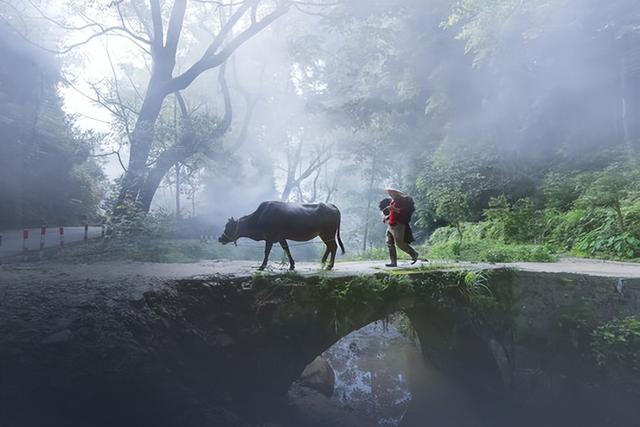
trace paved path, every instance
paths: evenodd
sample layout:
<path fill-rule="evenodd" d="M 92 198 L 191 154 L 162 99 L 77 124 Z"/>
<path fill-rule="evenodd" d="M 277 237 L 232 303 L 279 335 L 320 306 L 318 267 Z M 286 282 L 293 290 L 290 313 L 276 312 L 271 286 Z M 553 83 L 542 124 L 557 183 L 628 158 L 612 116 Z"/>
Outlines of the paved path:
<path fill-rule="evenodd" d="M 587 275 L 609 277 L 632 278 L 640 278 L 640 263 L 605 261 L 586 259 L 563 258 L 560 261 L 551 263 L 527 262 L 522 262 L 503 264 L 501 265 L 524 271 L 559 273 L 575 273 Z"/>
<path fill-rule="evenodd" d="M 103 261 L 88 263 L 59 263 L 55 262 L 13 263 L 0 266 L 0 279 L 4 278 L 26 282 L 58 277 L 63 277 L 67 280 L 85 280 L 111 282 L 134 282 L 138 279 L 178 279 L 219 274 L 240 277 L 251 277 L 256 271 L 259 261 L 246 261 L 211 260 L 192 263 L 163 263 L 112 261 Z M 422 263 L 417 265 L 447 268 L 493 269 L 506 267 L 531 272 L 570 273 L 617 278 L 640 278 L 640 263 L 627 263 L 590 260 L 564 259 L 559 262 L 551 263 L 532 263 L 526 262 L 493 264 L 437 261 L 432 263 Z M 385 261 L 337 262 L 332 272 L 320 271 L 318 263 L 302 262 L 296 264 L 296 272 L 303 275 L 325 274 L 330 277 L 339 277 L 372 274 L 393 270 L 384 267 Z M 288 272 L 287 268 L 271 262 L 265 274 L 280 274 Z M 406 262 L 400 262 L 399 269 L 416 267 Z"/>
<path fill-rule="evenodd" d="M 14 256 L 22 253 L 23 249 L 23 230 L 0 230 L 0 234 L 3 238 L 0 247 L 0 257 Z M 84 227 L 64 227 L 64 239 L 65 243 L 70 243 L 82 241 L 84 237 Z M 45 240 L 45 248 L 58 247 L 60 243 L 58 227 L 51 227 L 46 229 Z M 31 251 L 39 249 L 40 241 L 40 228 L 29 228 L 29 238 L 27 242 L 27 249 Z M 88 233 L 89 238 L 101 237 L 101 227 L 97 226 L 89 226 Z"/>
<path fill-rule="evenodd" d="M 412 265 L 408 262 L 400 262 L 398 270 L 418 267 L 439 266 L 446 268 L 461 268 L 484 269 L 511 268 L 523 271 L 557 273 L 572 273 L 605 277 L 640 278 L 640 263 L 632 263 L 566 258 L 552 263 L 532 262 L 500 263 L 491 264 L 487 263 L 453 262 L 437 260 L 433 262 L 422 262 Z M 219 273 L 240 276 L 249 275 L 255 272 L 259 262 L 233 261 L 218 261 L 197 262 L 197 275 L 202 270 L 210 270 L 206 274 Z M 355 261 L 353 262 L 336 262 L 334 270 L 325 274 L 336 277 L 378 273 L 394 269 L 384 268 L 385 261 Z M 319 263 L 300 262 L 296 264 L 296 272 L 305 275 L 317 274 L 319 270 Z M 267 272 L 287 272 L 286 267 L 282 267 L 275 263 L 270 263 Z"/>

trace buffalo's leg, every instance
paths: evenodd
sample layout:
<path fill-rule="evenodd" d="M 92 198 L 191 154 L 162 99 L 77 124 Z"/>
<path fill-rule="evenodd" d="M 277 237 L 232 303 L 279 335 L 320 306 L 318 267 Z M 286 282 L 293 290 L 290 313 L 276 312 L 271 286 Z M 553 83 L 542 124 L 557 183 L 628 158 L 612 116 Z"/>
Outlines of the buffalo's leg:
<path fill-rule="evenodd" d="M 329 265 L 328 265 L 327 269 L 330 270 L 333 268 L 336 256 L 338 246 L 334 239 L 330 243 L 331 256 Z"/>
<path fill-rule="evenodd" d="M 263 270 L 266 268 L 271 249 L 272 249 L 273 243 L 267 241 L 265 245 L 265 249 L 264 258 L 262 265 L 257 269 L 259 270 Z"/>
<path fill-rule="evenodd" d="M 322 257 L 321 262 L 322 266 L 324 267 L 326 263 L 328 257 L 330 253 L 330 249 L 328 244 L 325 241 L 326 247 L 326 249 Z"/>
<path fill-rule="evenodd" d="M 329 263 L 326 267 L 327 270 L 331 270 L 334 265 L 338 245 L 333 237 L 327 237 L 326 239 L 322 238 L 327 247 L 322 259 L 322 263 L 324 264 L 329 254 L 331 255 Z"/>
<path fill-rule="evenodd" d="M 288 257 L 290 265 L 288 269 L 293 270 L 295 269 L 295 263 L 290 252 L 287 241 L 284 239 L 279 242 L 281 246 L 285 252 Z"/>

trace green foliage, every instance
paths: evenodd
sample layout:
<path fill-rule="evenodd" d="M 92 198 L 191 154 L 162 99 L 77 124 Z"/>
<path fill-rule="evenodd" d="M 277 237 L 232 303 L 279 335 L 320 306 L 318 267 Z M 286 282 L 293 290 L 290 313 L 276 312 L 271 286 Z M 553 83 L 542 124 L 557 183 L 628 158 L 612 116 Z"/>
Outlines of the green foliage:
<path fill-rule="evenodd" d="M 0 227 L 36 226 L 47 223 L 51 225 L 68 225 L 97 220 L 99 215 L 98 203 L 102 196 L 104 176 L 98 165 L 89 156 L 99 137 L 89 132 L 81 132 L 76 127 L 74 118 L 66 115 L 62 107 L 62 99 L 58 91 L 60 73 L 53 57 L 34 48 L 7 28 L 4 23 L 0 23 L 0 55 L 3 59 L 0 65 L 0 151 Z"/>
<path fill-rule="evenodd" d="M 536 210 L 530 198 L 519 199 L 512 206 L 508 201 L 504 195 L 489 200 L 489 208 L 484 211 L 485 218 L 489 224 L 487 235 L 498 240 L 508 243 L 520 243 L 535 242 L 542 233 L 544 222 L 541 212 Z"/>
<path fill-rule="evenodd" d="M 449 314 L 458 313 L 466 322 L 490 322 L 489 317 L 501 317 L 504 307 L 496 301 L 496 297 L 488 286 L 488 273 L 477 271 L 426 271 L 419 275 L 407 274 L 402 275 L 390 274 L 357 277 L 345 280 L 327 277 L 322 277 L 317 284 L 325 297 L 327 306 L 334 314 L 334 327 L 337 333 L 352 326 L 352 322 L 362 311 L 382 315 L 402 308 L 389 305 L 396 304 L 406 297 L 413 297 L 436 310 L 443 310 Z"/>
<path fill-rule="evenodd" d="M 554 252 L 545 246 L 539 245 L 515 244 L 506 244 L 496 241 L 484 240 L 471 240 L 467 241 L 461 250 L 456 242 L 449 242 L 442 244 L 438 244 L 431 246 L 428 254 L 430 258 L 438 259 L 461 260 L 477 262 L 488 262 L 493 263 L 525 261 L 538 262 L 551 262 L 557 260 Z"/>
<path fill-rule="evenodd" d="M 470 152 L 465 152 L 465 147 L 453 147 L 449 149 L 441 149 L 428 159 L 423 172 L 417 179 L 417 189 L 420 193 L 417 198 L 424 205 L 431 205 L 436 217 L 444 220 L 455 227 L 458 232 L 460 240 L 464 237 L 460 225 L 471 218 L 473 211 L 472 207 L 476 199 L 485 187 L 485 179 L 480 170 L 480 159 L 476 157 Z M 434 220 L 434 218 L 425 217 L 425 209 L 418 212 L 420 222 L 425 225 Z"/>
<path fill-rule="evenodd" d="M 460 0 L 455 2 L 447 19 L 441 24 L 445 29 L 458 28 L 457 38 L 465 42 L 465 52 L 474 55 L 474 65 L 478 66 L 488 61 L 492 57 L 503 42 L 503 26 L 518 10 L 521 3 L 514 0 Z"/>
<path fill-rule="evenodd" d="M 135 204 L 126 204 L 117 206 L 113 210 L 118 213 L 109 220 L 109 234 L 111 237 L 124 238 L 135 238 L 140 237 L 159 238 L 168 237 L 173 235 L 176 227 L 175 216 L 164 210 L 153 211 L 149 213 L 145 212 L 142 208 Z"/>
<path fill-rule="evenodd" d="M 487 234 L 490 230 L 486 223 L 478 224 L 464 224 L 465 233 L 471 236 L 467 239 L 461 248 L 455 235 L 455 231 L 450 227 L 442 227 L 435 232 L 429 240 L 427 257 L 435 259 L 441 259 L 486 262 L 504 262 L 531 261 L 548 262 L 556 259 L 553 249 L 545 245 L 535 244 L 509 244 L 496 239 L 489 238 Z"/>
<path fill-rule="evenodd" d="M 412 323 L 407 315 L 401 313 L 392 317 L 391 321 L 400 333 L 405 337 L 415 342 L 417 338 L 417 333 Z"/>
<path fill-rule="evenodd" d="M 467 272 L 464 276 L 464 285 L 463 292 L 465 292 L 470 300 L 475 300 L 493 296 L 491 289 L 487 285 L 488 279 L 488 275 L 486 271 L 476 270 Z"/>
<path fill-rule="evenodd" d="M 388 249 L 385 245 L 380 247 L 373 247 L 369 249 L 365 252 L 359 253 L 348 253 L 340 259 L 344 260 L 354 261 L 375 260 L 384 260 L 389 258 L 389 254 Z M 398 260 L 409 260 L 412 258 L 410 256 L 401 251 L 398 251 Z"/>
<path fill-rule="evenodd" d="M 575 201 L 582 193 L 585 187 L 588 183 L 588 174 L 572 174 L 555 171 L 546 174 L 540 186 L 542 192 L 544 197 L 544 203 L 547 208 L 558 210 L 563 212 L 570 209 Z"/>
<path fill-rule="evenodd" d="M 589 348 L 591 338 L 591 334 L 596 325 L 596 320 L 594 317 L 594 306 L 585 298 L 568 308 L 562 310 L 557 319 L 557 328 L 554 336 L 550 337 L 550 343 L 557 347 L 567 348 L 569 350 L 579 352 L 582 357 L 586 357 L 585 350 Z"/>
<path fill-rule="evenodd" d="M 621 319 L 614 319 L 595 329 L 592 334 L 592 351 L 596 361 L 601 366 L 611 368 L 618 368 L 640 370 L 640 317 L 636 316 L 631 316 Z"/>
<path fill-rule="evenodd" d="M 621 163 L 615 163 L 600 171 L 594 173 L 591 177 L 592 181 L 585 189 L 576 203 L 577 207 L 607 207 L 615 210 L 619 208 L 621 201 L 630 195 L 636 178 L 635 173 L 630 173 L 628 165 Z M 630 172 L 635 172 L 632 168 Z"/>
<path fill-rule="evenodd" d="M 537 209 L 532 199 L 528 197 L 518 199 L 512 204 L 505 195 L 490 198 L 483 213 L 485 220 L 475 224 L 463 224 L 458 227 L 469 240 L 463 243 L 453 236 L 453 227 L 443 227 L 435 231 L 429 240 L 431 257 L 498 262 L 522 260 L 549 261 L 554 259 L 553 252 L 564 251 L 576 256 L 616 259 L 634 259 L 640 257 L 640 201 L 637 195 L 637 177 L 640 170 L 632 161 L 614 163 L 600 170 L 575 174 L 548 173 L 540 185 L 545 205 L 542 209 Z"/>
<path fill-rule="evenodd" d="M 577 243 L 574 248 L 576 254 L 585 254 L 589 256 L 622 259 L 631 259 L 640 257 L 640 241 L 635 233 L 627 232 L 611 235 L 599 229 L 596 229 L 584 235 Z"/>
<path fill-rule="evenodd" d="M 640 257 L 640 230 L 636 227 L 629 227 L 621 233 L 619 226 L 619 218 L 615 211 L 603 208 L 576 208 L 558 216 L 554 227 L 548 239 L 549 242 L 565 249 L 578 256 L 583 256 L 618 259 L 631 259 Z M 622 210 L 623 215 L 628 216 L 631 224 L 635 224 L 637 213 L 637 204 Z"/>

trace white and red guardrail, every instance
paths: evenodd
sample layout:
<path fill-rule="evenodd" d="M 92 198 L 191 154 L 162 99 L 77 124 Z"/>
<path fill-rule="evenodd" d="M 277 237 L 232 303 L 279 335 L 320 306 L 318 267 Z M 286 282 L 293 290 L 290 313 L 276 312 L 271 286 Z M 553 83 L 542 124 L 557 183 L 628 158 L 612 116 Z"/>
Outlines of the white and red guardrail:
<path fill-rule="evenodd" d="M 81 226 L 67 227 L 75 230 L 76 238 L 72 241 L 88 243 L 90 236 L 89 229 L 90 225 L 85 223 Z M 30 239 L 30 235 L 37 232 L 38 228 L 24 228 L 22 231 L 22 254 L 26 257 L 31 250 L 29 245 Z M 39 242 L 38 247 L 39 257 L 42 258 L 47 241 L 47 234 L 48 227 L 42 224 L 39 229 Z M 14 239 L 4 237 L 0 233 L 0 249 L 8 243 L 13 243 L 13 247 L 17 249 L 14 254 L 19 254 L 19 243 Z M 58 229 L 58 247 L 62 250 L 65 246 L 65 226 L 53 227 Z M 105 224 L 100 224 L 92 227 L 100 227 L 100 237 L 104 239 L 106 232 L 106 228 Z M 77 230 L 82 232 L 81 239 L 77 234 Z M 49 234 L 55 236 L 55 233 Z M 49 245 L 50 248 L 55 246 Z M 94 235 L 92 238 L 98 237 Z"/>

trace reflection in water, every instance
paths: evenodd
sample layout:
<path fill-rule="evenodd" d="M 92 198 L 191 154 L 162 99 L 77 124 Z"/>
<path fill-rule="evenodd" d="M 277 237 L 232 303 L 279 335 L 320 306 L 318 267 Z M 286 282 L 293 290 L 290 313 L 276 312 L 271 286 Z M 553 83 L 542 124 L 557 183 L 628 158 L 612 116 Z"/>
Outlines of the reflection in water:
<path fill-rule="evenodd" d="M 321 355 L 331 366 L 335 375 L 333 393 L 330 398 L 299 383 L 294 383 L 289 393 L 290 401 L 297 418 L 289 425 L 311 427 L 344 427 L 397 426 L 401 423 L 407 426 L 469 427 L 507 425 L 513 424 L 486 422 L 477 404 L 463 387 L 423 360 L 417 338 L 412 338 L 410 322 L 406 316 L 397 314 L 388 322 L 374 322 L 344 337 Z"/>
<path fill-rule="evenodd" d="M 411 399 L 408 380 L 411 370 L 410 364 L 414 361 L 420 359 L 416 341 L 400 331 L 407 322 L 404 316 L 397 315 L 389 322 L 377 321 L 344 337 L 322 355 L 333 367 L 335 374 L 335 386 L 332 401 L 340 407 L 353 411 L 361 417 L 372 420 L 380 426 L 397 426 L 401 421 Z"/>

